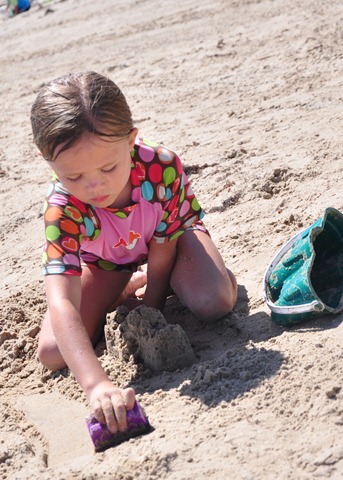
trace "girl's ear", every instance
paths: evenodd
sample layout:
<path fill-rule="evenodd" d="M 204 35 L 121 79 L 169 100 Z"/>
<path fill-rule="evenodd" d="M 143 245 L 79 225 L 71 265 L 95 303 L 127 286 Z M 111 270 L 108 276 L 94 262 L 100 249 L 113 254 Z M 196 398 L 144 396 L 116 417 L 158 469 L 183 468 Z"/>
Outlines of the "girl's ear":
<path fill-rule="evenodd" d="M 134 146 L 135 142 L 138 132 L 138 130 L 135 126 L 131 131 L 129 135 L 129 143 L 131 150 Z"/>

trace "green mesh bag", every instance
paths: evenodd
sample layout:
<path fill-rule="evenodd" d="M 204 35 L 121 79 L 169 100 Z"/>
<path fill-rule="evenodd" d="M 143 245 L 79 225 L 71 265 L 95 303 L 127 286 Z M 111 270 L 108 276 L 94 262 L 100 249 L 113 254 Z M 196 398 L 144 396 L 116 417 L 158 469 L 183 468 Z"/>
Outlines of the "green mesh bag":
<path fill-rule="evenodd" d="M 271 319 L 279 325 L 288 326 L 306 321 L 319 314 L 327 313 L 339 313 L 343 308 L 343 213 L 333 208 L 327 208 L 323 216 L 310 226 L 293 237 L 277 254 L 267 269 L 264 278 L 264 294 L 265 300 L 272 313 Z"/>

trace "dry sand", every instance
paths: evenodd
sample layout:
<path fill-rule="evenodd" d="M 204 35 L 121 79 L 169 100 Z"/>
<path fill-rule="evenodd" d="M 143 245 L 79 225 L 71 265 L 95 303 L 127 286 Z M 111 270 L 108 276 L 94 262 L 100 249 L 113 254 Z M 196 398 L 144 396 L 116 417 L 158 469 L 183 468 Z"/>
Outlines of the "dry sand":
<path fill-rule="evenodd" d="M 341 0 L 124 0 L 67 0 L 33 5 L 30 11 L 11 19 L 0 19 L 0 89 L 1 312 L 0 323 L 1 386 L 0 477 L 8 479 L 189 479 L 299 480 L 319 478 L 343 479 L 343 335 L 342 315 L 326 316 L 289 330 L 273 324 L 263 300 L 262 281 L 264 271 L 277 250 L 297 231 L 317 219 L 329 205 L 343 211 L 342 167 L 343 87 L 343 9 Z M 43 243 L 42 206 L 50 172 L 36 153 L 29 126 L 29 110 L 41 83 L 67 72 L 91 69 L 109 76 L 121 86 L 128 99 L 141 134 L 170 146 L 181 155 L 198 198 L 207 212 L 206 221 L 227 265 L 238 275 L 239 299 L 235 312 L 214 327 L 203 327 L 172 298 L 164 315 L 169 324 L 182 326 L 195 354 L 195 362 L 179 370 L 155 372 L 130 358 L 126 361 L 108 353 L 103 340 L 96 350 L 111 378 L 122 386 L 133 385 L 155 431 L 96 455 L 84 422 L 89 409 L 82 392 L 67 370 L 52 375 L 36 362 L 35 351 L 45 303 L 39 260 Z"/>

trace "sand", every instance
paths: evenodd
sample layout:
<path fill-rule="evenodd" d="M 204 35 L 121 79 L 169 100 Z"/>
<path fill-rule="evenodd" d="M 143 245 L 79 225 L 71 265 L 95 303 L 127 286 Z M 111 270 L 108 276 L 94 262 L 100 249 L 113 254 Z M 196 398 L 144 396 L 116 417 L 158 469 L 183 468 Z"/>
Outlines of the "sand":
<path fill-rule="evenodd" d="M 125 362 L 132 356 L 135 364 L 142 363 L 154 372 L 173 371 L 190 366 L 195 360 L 195 355 L 185 332 L 179 324 L 170 324 L 161 312 L 153 308 L 142 305 L 130 312 L 124 307 L 120 306 L 113 312 L 107 315 L 104 331 L 107 351 L 109 355 Z"/>
<path fill-rule="evenodd" d="M 263 299 L 262 277 L 273 256 L 290 237 L 320 217 L 329 205 L 343 212 L 342 166 L 343 10 L 341 0 L 215 0 L 208 2 L 191 0 L 57 1 L 34 3 L 31 10 L 12 19 L 0 18 L 0 102 L 0 198 L 1 204 L 0 254 L 1 258 L 0 363 L 0 477 L 6 479 L 180 479 L 298 480 L 343 477 L 343 335 L 342 314 L 327 315 L 290 329 L 274 325 Z M 42 206 L 50 174 L 32 142 L 29 119 L 30 108 L 41 84 L 66 72 L 92 69 L 109 76 L 121 86 L 132 108 L 137 127 L 143 136 L 166 144 L 180 154 L 198 198 L 206 212 L 206 223 L 228 266 L 238 276 L 239 298 L 235 311 L 214 326 L 204 327 L 172 297 L 163 315 L 167 324 L 183 329 L 195 358 L 177 369 L 150 368 L 132 355 L 110 355 L 104 338 L 97 347 L 97 356 L 112 379 L 123 387 L 133 385 L 155 431 L 100 453 L 95 453 L 84 420 L 90 409 L 81 390 L 67 369 L 52 375 L 35 360 L 40 324 L 46 307 L 40 265 L 43 238 Z"/>

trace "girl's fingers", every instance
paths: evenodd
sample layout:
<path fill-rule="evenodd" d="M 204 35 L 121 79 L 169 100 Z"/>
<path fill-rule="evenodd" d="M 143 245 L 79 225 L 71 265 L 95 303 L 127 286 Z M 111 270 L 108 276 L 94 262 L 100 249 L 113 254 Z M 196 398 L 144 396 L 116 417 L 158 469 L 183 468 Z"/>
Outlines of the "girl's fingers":
<path fill-rule="evenodd" d="M 135 391 L 131 388 L 126 388 L 126 389 L 115 391 L 110 394 L 104 395 L 93 403 L 93 412 L 98 421 L 103 424 L 106 424 L 111 433 L 116 433 L 119 431 L 125 431 L 127 428 L 126 412 L 133 409 L 135 400 Z"/>
<path fill-rule="evenodd" d="M 112 397 L 110 398 L 108 397 L 102 401 L 102 408 L 104 415 L 106 424 L 111 433 L 116 433 L 121 429 L 120 426 L 119 422 L 116 415 L 112 401 Z"/>
<path fill-rule="evenodd" d="M 126 410 L 124 403 L 118 404 L 117 399 L 112 399 L 113 403 L 117 402 L 116 403 L 114 407 L 114 413 L 116 422 L 116 426 L 117 430 L 121 431 L 125 431 L 127 429 Z M 112 431 L 109 424 L 108 425 L 108 426 L 111 432 Z"/>
<path fill-rule="evenodd" d="M 106 421 L 102 407 L 100 401 L 96 401 L 93 406 L 93 413 L 96 418 L 100 423 L 105 424 L 106 422 Z"/>
<path fill-rule="evenodd" d="M 127 410 L 132 410 L 134 406 L 135 400 L 135 393 L 133 389 L 131 388 L 127 388 L 122 391 L 122 395 L 126 409 Z"/>
<path fill-rule="evenodd" d="M 121 402 L 118 401 L 118 396 L 112 395 L 111 399 L 113 407 L 116 424 L 117 429 L 120 431 L 125 431 L 127 428 L 127 411 L 133 409 L 135 400 L 135 393 L 132 388 L 128 388 L 121 391 L 121 399 L 120 397 Z M 108 426 L 111 432 L 111 425 L 106 421 Z M 110 417 L 109 421 L 112 421 L 112 417 Z"/>

